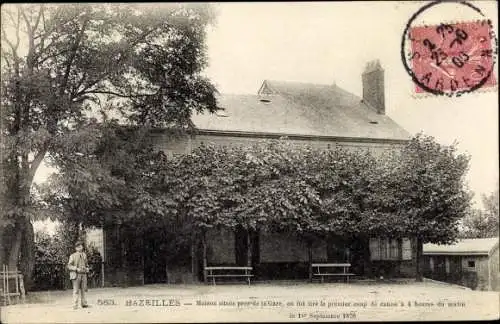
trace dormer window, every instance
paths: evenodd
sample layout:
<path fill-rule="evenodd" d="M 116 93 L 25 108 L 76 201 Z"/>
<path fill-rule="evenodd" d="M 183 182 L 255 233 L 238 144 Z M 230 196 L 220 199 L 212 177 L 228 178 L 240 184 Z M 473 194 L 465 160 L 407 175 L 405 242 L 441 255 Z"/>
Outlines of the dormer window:
<path fill-rule="evenodd" d="M 216 116 L 219 117 L 229 117 L 229 113 L 228 115 L 226 111 L 226 108 L 223 107 L 219 107 L 219 108 L 215 113 Z"/>

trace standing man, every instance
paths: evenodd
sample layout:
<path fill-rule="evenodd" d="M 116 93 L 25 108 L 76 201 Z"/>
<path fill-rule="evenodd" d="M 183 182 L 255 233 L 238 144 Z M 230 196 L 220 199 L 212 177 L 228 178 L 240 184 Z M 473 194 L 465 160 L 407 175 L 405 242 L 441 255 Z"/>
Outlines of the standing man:
<path fill-rule="evenodd" d="M 70 280 L 72 281 L 73 291 L 73 308 L 76 309 L 78 308 L 79 290 L 81 295 L 81 304 L 82 308 L 89 307 L 86 300 L 87 280 L 87 274 L 89 270 L 86 254 L 83 251 L 83 246 L 84 246 L 82 241 L 76 241 L 75 248 L 76 252 L 70 255 L 69 260 L 67 267 L 70 272 Z"/>

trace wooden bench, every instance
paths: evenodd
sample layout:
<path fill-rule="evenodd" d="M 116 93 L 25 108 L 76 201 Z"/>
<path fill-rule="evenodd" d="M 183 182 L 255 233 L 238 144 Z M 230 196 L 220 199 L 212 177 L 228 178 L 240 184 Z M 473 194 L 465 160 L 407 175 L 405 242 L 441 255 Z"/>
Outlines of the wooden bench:
<path fill-rule="evenodd" d="M 348 272 L 351 265 L 350 263 L 313 263 L 312 266 L 313 276 L 321 277 L 321 282 L 324 282 L 324 277 L 343 277 L 348 282 L 350 276 L 354 276 L 356 274 Z"/>
<path fill-rule="evenodd" d="M 244 266 L 213 266 L 209 267 L 205 267 L 206 275 L 207 279 L 211 279 L 214 286 L 216 283 L 215 278 L 228 278 L 232 277 L 237 278 L 245 278 L 250 286 L 250 278 L 254 276 L 251 272 L 253 268 L 252 267 Z"/>

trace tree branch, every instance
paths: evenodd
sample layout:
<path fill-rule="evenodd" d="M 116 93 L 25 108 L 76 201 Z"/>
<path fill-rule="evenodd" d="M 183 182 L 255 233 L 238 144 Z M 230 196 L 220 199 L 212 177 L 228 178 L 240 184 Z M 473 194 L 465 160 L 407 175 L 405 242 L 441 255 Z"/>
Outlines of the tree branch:
<path fill-rule="evenodd" d="M 43 160 L 47 151 L 47 143 L 35 156 L 33 160 L 30 164 L 30 166 L 27 179 L 30 184 L 32 183 L 35 174 L 39 166 Z"/>
<path fill-rule="evenodd" d="M 8 56 L 11 54 L 6 51 L 3 50 L 3 49 L 1 50 L 2 60 L 8 65 L 6 66 L 10 69 L 12 66 L 12 65 L 9 59 L 8 60 Z"/>
<path fill-rule="evenodd" d="M 34 61 L 34 40 L 33 36 L 34 36 L 33 30 L 29 20 L 24 11 L 22 8 L 18 8 L 22 16 L 25 23 L 28 35 L 28 49 L 27 60 L 26 58 L 28 68 L 31 72 L 33 71 Z"/>
<path fill-rule="evenodd" d="M 80 96 L 90 94 L 106 94 L 113 95 L 124 98 L 134 98 L 152 96 L 155 94 L 125 94 L 108 90 L 89 90 L 84 92 L 81 92 L 77 95 Z"/>
<path fill-rule="evenodd" d="M 74 96 L 78 91 L 78 89 L 82 86 L 84 82 L 87 77 L 87 71 L 84 71 L 82 77 L 75 87 L 74 88 L 71 94 L 71 98 L 74 98 Z"/>
<path fill-rule="evenodd" d="M 10 18 L 10 22 L 11 21 L 14 26 L 15 24 L 15 20 L 13 16 L 12 17 L 12 12 L 10 10 L 6 10 L 4 11 L 6 15 Z"/>
<path fill-rule="evenodd" d="M 35 22 L 33 26 L 32 27 L 31 22 L 26 15 L 24 10 L 20 8 L 21 9 L 19 9 L 23 18 L 25 22 L 28 33 L 31 53 L 33 53 L 33 52 L 35 48 L 34 41 L 37 37 L 35 37 L 35 33 L 41 20 L 44 10 L 44 4 L 41 4 Z M 41 37 L 42 35 L 38 36 Z"/>
<path fill-rule="evenodd" d="M 52 41 L 46 48 L 45 45 L 45 41 L 47 38 L 52 32 L 54 28 L 54 27 L 49 30 L 47 30 L 47 22 L 46 24 L 44 5 L 42 5 L 40 14 L 43 26 L 43 33 L 41 30 L 39 35 L 33 37 L 36 39 L 40 37 L 40 41 L 36 47 L 40 47 L 39 56 L 40 56 L 46 51 L 50 48 L 54 41 Z"/>
<path fill-rule="evenodd" d="M 71 50 L 66 48 L 54 54 L 46 56 L 46 57 L 38 61 L 38 64 L 42 64 L 47 60 L 51 58 L 56 57 L 67 52 Z M 49 44 L 46 49 L 47 49 L 53 44 Z"/>
<path fill-rule="evenodd" d="M 72 53 L 70 57 L 67 62 L 65 71 L 64 73 L 63 82 L 60 89 L 60 95 L 63 95 L 68 82 L 69 76 L 73 62 L 76 56 L 77 52 L 88 22 L 88 18 L 86 18 L 83 23 L 80 31 L 78 35 L 72 48 Z"/>
<path fill-rule="evenodd" d="M 123 59 L 127 56 L 123 54 L 126 52 L 125 51 L 131 50 L 134 47 L 141 41 L 149 35 L 156 30 L 157 27 L 161 25 L 162 24 L 158 24 L 158 25 L 143 33 L 134 40 L 127 49 L 122 52 L 119 59 L 117 63 L 124 60 Z M 87 92 L 87 90 L 91 88 L 100 82 L 105 78 L 112 72 L 110 71 L 104 73 L 101 77 L 87 85 L 86 87 L 79 92 L 75 94 L 74 98 L 75 97 L 79 96 Z"/>
<path fill-rule="evenodd" d="M 21 19 L 20 9 L 18 8 L 17 22 L 16 29 L 16 43 L 15 47 L 16 51 L 16 56 L 17 54 L 17 50 L 19 46 L 20 40 L 20 17 Z"/>
<path fill-rule="evenodd" d="M 24 11 L 21 7 L 18 9 L 25 23 L 28 33 L 28 35 L 31 35 L 32 33 L 32 27 L 29 20 Z"/>
<path fill-rule="evenodd" d="M 39 24 L 44 11 L 44 4 L 41 4 L 40 7 L 40 11 L 39 9 L 38 15 L 36 19 L 35 24 L 33 28 L 34 31 L 37 30 Z"/>
<path fill-rule="evenodd" d="M 45 32 L 45 34 L 48 34 L 46 28 L 46 21 L 45 14 L 45 10 L 41 11 L 41 14 L 43 22 L 43 28 Z"/>
<path fill-rule="evenodd" d="M 100 100 L 96 97 L 94 98 L 90 96 L 84 95 L 82 96 L 77 99 L 76 98 L 72 99 L 73 104 L 74 103 L 78 103 L 82 102 L 86 100 Z"/>
<path fill-rule="evenodd" d="M 13 54 L 14 59 L 17 59 L 17 49 L 14 45 L 8 38 L 4 28 L 3 25 L 1 27 L 2 39 L 8 44 L 12 51 L 12 56 Z"/>

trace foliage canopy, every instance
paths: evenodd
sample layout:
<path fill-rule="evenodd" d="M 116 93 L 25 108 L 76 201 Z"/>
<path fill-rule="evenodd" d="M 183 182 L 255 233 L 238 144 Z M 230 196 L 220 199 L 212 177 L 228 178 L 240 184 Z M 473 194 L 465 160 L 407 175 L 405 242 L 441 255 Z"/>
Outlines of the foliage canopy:
<path fill-rule="evenodd" d="M 458 221 L 466 213 L 471 197 L 464 185 L 464 178 L 468 165 L 468 156 L 457 154 L 455 146 L 441 146 L 432 138 L 419 134 L 400 150 L 389 150 L 377 156 L 363 150 L 352 151 L 338 147 L 328 150 L 297 146 L 285 140 L 257 144 L 246 147 L 233 147 L 201 146 L 188 155 L 168 161 L 155 178 L 157 186 L 175 201 L 174 211 L 179 212 L 200 227 L 234 227 L 239 225 L 249 229 L 261 228 L 276 231 L 292 231 L 308 235 L 326 235 L 330 233 L 345 236 L 376 235 L 399 237 L 411 235 L 421 237 L 424 241 L 444 243 L 455 240 L 458 232 Z"/>
<path fill-rule="evenodd" d="M 130 133 L 138 140 L 133 144 L 124 138 L 120 127 L 109 125 L 107 136 L 103 137 L 97 148 L 96 160 L 88 167 L 99 172 L 87 172 L 87 176 L 71 173 L 75 168 L 68 168 L 68 173 L 58 175 L 61 188 L 66 188 L 68 196 L 53 195 L 53 201 L 78 207 L 72 215 L 78 215 L 80 221 L 89 226 L 102 224 L 107 214 L 117 211 L 120 221 L 129 222 L 141 231 L 174 223 L 188 223 L 199 229 L 217 227 L 235 228 L 239 226 L 250 230 L 291 231 L 306 236 L 325 236 L 331 234 L 347 237 L 374 236 L 405 237 L 416 236 L 425 242 L 448 243 L 456 239 L 460 219 L 468 212 L 471 196 L 464 184 L 464 178 L 468 165 L 468 157 L 457 153 L 455 146 L 444 146 L 435 142 L 433 138 L 419 134 L 402 147 L 376 154 L 364 149 L 352 150 L 338 146 L 328 150 L 296 145 L 286 139 L 243 146 L 226 147 L 211 145 L 201 145 L 189 154 L 168 158 L 147 144 L 152 139 L 141 129 Z M 83 156 L 78 161 L 89 163 Z"/>
<path fill-rule="evenodd" d="M 93 150 L 102 133 L 95 117 L 105 121 L 116 118 L 123 124 L 139 126 L 176 128 L 182 130 L 191 127 L 190 116 L 193 111 L 217 111 L 214 85 L 201 73 L 207 64 L 205 39 L 206 27 L 214 22 L 215 14 L 210 4 L 13 4 L 1 6 L 1 131 L 0 215 L 2 219 L 0 226 L 0 263 L 7 263 L 12 268 L 21 264 L 21 269 L 29 277 L 34 259 L 33 230 L 31 222 L 33 218 L 33 198 L 30 194 L 34 176 L 42 161 L 48 156 L 62 168 L 82 162 L 76 157 Z M 90 183 L 95 179 L 104 179 L 104 174 L 93 175 L 83 170 L 95 162 L 91 156 L 86 156 L 89 163 L 72 171 L 72 180 Z M 112 205 L 117 198 L 112 195 L 103 198 L 96 207 Z M 88 192 L 96 191 L 96 185 L 88 185 Z M 125 184 L 114 182 L 106 185 L 116 187 Z M 73 193 L 61 192 L 62 196 L 78 196 Z M 85 201 L 89 206 L 98 201 Z"/>
<path fill-rule="evenodd" d="M 462 223 L 463 229 L 460 235 L 465 238 L 480 238 L 499 237 L 499 195 L 498 182 L 497 185 L 497 189 L 489 195 L 482 195 L 483 209 L 471 209 L 465 216 Z"/>

